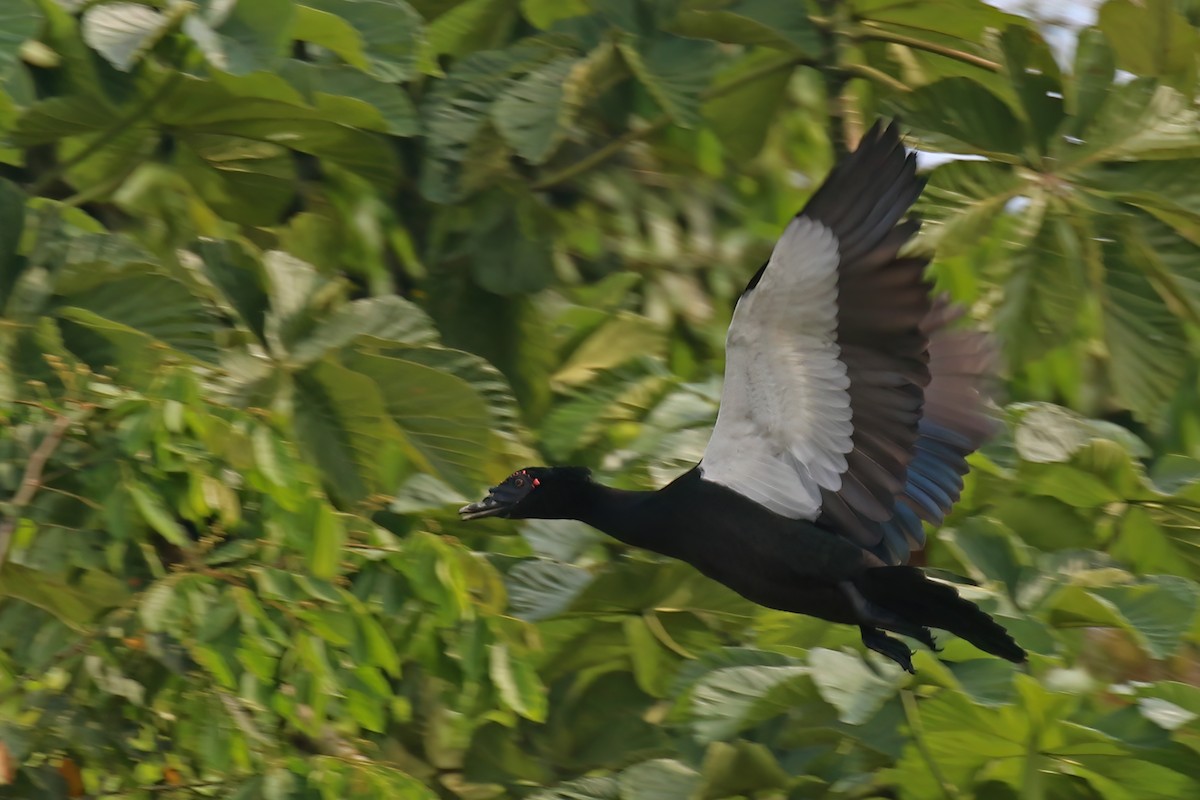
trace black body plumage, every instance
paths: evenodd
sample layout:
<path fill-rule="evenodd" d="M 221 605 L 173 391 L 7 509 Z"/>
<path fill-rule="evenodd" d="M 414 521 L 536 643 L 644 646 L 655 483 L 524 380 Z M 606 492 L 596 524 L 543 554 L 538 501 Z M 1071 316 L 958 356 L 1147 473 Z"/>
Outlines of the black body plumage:
<path fill-rule="evenodd" d="M 483 500 L 461 509 L 462 517 L 565 518 L 581 520 L 626 543 L 684 561 L 760 605 L 859 626 L 865 645 L 911 670 L 911 651 L 887 632 L 910 636 L 933 648 L 930 626 L 952 632 L 987 652 L 1020 663 L 1026 655 L 1001 626 L 952 588 L 905 564 L 911 549 L 924 545 L 922 520 L 938 525 L 959 496 L 967 456 L 992 432 L 983 387 L 993 368 L 993 350 L 983 334 L 949 328 L 958 312 L 932 297 L 924 278 L 925 258 L 898 255 L 919 224 L 901 220 L 924 186 L 894 127 L 869 130 L 858 150 L 837 166 L 789 228 L 772 258 L 748 283 L 731 327 L 722 413 L 703 461 L 658 492 L 631 492 L 603 486 L 577 467 L 531 467 L 513 474 Z M 833 324 L 794 327 L 789 308 L 780 304 L 791 282 L 828 290 L 833 307 L 808 307 L 818 324 L 827 316 Z M 794 425 L 783 399 L 813 398 Z M 788 383 L 787 368 L 803 373 Z M 754 386 L 730 386 L 740 379 Z"/>

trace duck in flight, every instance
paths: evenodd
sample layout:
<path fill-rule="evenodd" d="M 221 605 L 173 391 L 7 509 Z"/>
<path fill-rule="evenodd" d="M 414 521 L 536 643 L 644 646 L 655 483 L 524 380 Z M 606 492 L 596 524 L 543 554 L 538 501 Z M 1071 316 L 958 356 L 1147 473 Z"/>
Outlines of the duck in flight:
<path fill-rule="evenodd" d="M 949 631 L 987 652 L 1018 663 L 1027 657 L 1002 626 L 947 584 L 929 579 L 920 568 L 906 565 L 912 550 L 924 545 L 923 521 L 938 526 L 959 496 L 968 456 L 992 431 L 983 386 L 993 367 L 994 353 L 984 333 L 949 327 L 958 313 L 933 296 L 923 274 L 929 258 L 899 255 L 920 222 L 903 219 L 924 186 L 893 125 L 875 125 L 786 227 L 766 264 L 755 274 L 739 298 L 727 336 L 725 381 L 717 420 L 701 462 L 658 491 L 626 491 L 599 484 L 581 467 L 531 467 L 515 472 L 480 501 L 459 509 L 463 520 L 490 517 L 581 520 L 626 543 L 685 561 L 758 605 L 859 626 L 864 645 L 912 672 L 911 651 L 893 632 L 935 648 L 930 627 Z"/>

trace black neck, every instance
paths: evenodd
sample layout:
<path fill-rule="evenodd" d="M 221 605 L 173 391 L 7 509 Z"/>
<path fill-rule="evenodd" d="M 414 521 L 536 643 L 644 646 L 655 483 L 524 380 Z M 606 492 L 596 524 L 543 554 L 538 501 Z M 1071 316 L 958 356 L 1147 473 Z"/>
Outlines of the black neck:
<path fill-rule="evenodd" d="M 652 491 L 632 491 L 613 488 L 597 483 L 589 482 L 580 486 L 579 495 L 573 509 L 572 518 L 582 521 L 627 544 L 663 553 L 668 545 L 665 534 L 668 529 L 659 524 L 654 509 L 653 499 L 660 493 Z"/>

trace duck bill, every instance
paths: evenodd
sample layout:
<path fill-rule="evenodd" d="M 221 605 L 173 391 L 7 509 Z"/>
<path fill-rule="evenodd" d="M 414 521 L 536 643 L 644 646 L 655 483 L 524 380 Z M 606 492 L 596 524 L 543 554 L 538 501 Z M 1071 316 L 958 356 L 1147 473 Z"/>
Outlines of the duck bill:
<path fill-rule="evenodd" d="M 462 520 L 472 520 L 505 515 L 511 505 L 497 500 L 492 494 L 482 500 L 465 506 L 459 509 L 459 515 Z"/>

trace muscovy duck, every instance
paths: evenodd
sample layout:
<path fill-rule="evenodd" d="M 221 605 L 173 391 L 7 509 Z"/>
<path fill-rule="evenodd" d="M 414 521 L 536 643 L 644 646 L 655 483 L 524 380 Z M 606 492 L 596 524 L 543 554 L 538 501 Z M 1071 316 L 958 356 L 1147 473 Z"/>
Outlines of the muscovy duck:
<path fill-rule="evenodd" d="M 459 509 L 463 520 L 491 517 L 581 520 L 626 543 L 682 560 L 761 606 L 859 626 L 864 645 L 912 672 L 911 650 L 886 632 L 907 636 L 935 649 L 930 627 L 949 631 L 987 652 L 1018 663 L 1027 657 L 1006 630 L 952 587 L 907 564 L 911 551 L 924 545 L 923 520 L 938 526 L 959 496 L 967 457 L 993 430 L 983 389 L 996 359 L 987 335 L 948 326 L 961 313 L 933 295 L 924 275 L 929 258 L 899 254 L 920 227 L 917 219 L 901 221 L 924 187 L 893 123 L 884 129 L 877 122 L 787 226 L 766 264 L 752 277 L 737 303 L 727 337 L 725 382 L 717 420 L 703 458 L 696 466 L 659 491 L 625 491 L 601 485 L 582 467 L 531 467 L 515 472 L 480 501 Z"/>

